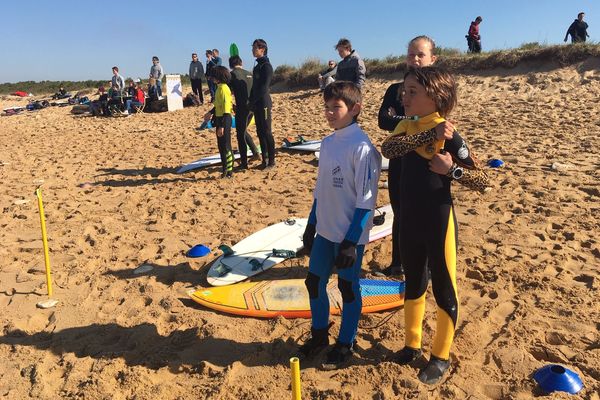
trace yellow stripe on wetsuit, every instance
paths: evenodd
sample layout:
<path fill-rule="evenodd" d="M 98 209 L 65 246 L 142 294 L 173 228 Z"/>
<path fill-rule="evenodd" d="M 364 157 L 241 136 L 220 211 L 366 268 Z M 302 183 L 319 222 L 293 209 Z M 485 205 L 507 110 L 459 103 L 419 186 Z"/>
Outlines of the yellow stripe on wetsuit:
<path fill-rule="evenodd" d="M 422 325 L 425 312 L 425 308 L 426 290 L 421 296 L 415 299 L 405 299 L 405 345 L 412 348 L 420 349 L 422 345 Z M 445 310 L 438 306 L 437 309 L 437 325 L 432 347 L 432 354 L 437 357 L 446 360 L 449 358 L 450 349 L 453 342 L 455 330 L 455 322 L 452 318 Z M 444 253 L 446 268 L 452 284 L 456 307 L 456 319 L 458 319 L 458 302 L 456 280 L 456 244 L 455 229 L 453 209 L 450 208 L 444 246 Z"/>
<path fill-rule="evenodd" d="M 438 306 L 437 313 L 437 326 L 432 348 L 432 354 L 437 357 L 446 360 L 449 358 L 450 349 L 453 342 L 455 330 L 455 322 L 447 312 Z M 453 210 L 451 207 L 448 217 L 448 222 L 445 240 L 445 263 L 452 285 L 456 303 L 456 320 L 458 320 L 459 306 L 456 282 L 456 242 Z"/>

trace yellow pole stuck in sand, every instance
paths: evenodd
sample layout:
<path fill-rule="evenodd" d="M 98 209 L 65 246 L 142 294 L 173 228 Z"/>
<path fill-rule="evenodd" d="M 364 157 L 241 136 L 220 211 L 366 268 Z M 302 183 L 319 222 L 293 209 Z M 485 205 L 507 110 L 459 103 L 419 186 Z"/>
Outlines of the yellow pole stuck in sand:
<path fill-rule="evenodd" d="M 46 228 L 44 212 L 43 204 L 42 199 L 41 188 L 38 187 L 35 193 L 38 199 L 38 206 L 40 215 L 40 219 L 42 235 L 44 253 L 46 274 L 47 288 L 47 292 L 49 297 L 51 297 L 53 293 L 52 286 L 51 272 L 50 265 L 49 253 Z"/>
<path fill-rule="evenodd" d="M 292 381 L 292 400 L 300 400 L 301 398 L 300 372 L 300 363 L 299 358 L 295 357 L 290 358 L 290 362 Z"/>

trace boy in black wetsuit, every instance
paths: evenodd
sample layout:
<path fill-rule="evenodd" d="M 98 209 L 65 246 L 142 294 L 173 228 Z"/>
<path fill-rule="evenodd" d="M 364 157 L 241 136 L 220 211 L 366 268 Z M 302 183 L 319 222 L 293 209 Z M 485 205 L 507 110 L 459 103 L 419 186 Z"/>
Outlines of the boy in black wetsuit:
<path fill-rule="evenodd" d="M 398 276 L 404 274 L 400 254 L 400 231 L 399 218 L 400 188 L 401 156 L 390 160 L 388 171 L 388 190 L 391 204 L 394 214 L 392 232 L 392 257 L 391 264 L 381 272 L 382 275 L 389 276 Z M 392 132 L 398 124 L 405 116 L 405 112 L 402 103 L 402 95 L 403 83 L 399 82 L 390 85 L 385 94 L 378 115 L 378 128 Z M 406 63 L 408 67 L 419 67 L 431 65 L 436 61 L 435 50 L 435 42 L 430 38 L 426 36 L 418 36 L 411 40 L 408 45 Z"/>
<path fill-rule="evenodd" d="M 272 101 L 270 95 L 270 85 L 273 75 L 273 69 L 267 56 L 268 50 L 267 43 L 262 39 L 257 39 L 253 42 L 252 51 L 257 63 L 253 70 L 253 84 L 250 95 L 249 104 L 249 110 L 253 112 L 262 153 L 262 169 L 270 169 L 275 167 L 275 145 L 271 127 L 272 118 L 271 114 L 272 106 Z"/>
<path fill-rule="evenodd" d="M 247 131 L 247 127 L 249 123 L 250 116 L 250 112 L 248 108 L 248 99 L 253 84 L 252 77 L 252 73 L 242 68 L 242 59 L 237 55 L 229 58 L 229 66 L 231 70 L 231 80 L 229 84 L 235 99 L 235 108 L 236 130 L 238 143 L 238 147 L 240 155 L 240 169 L 248 169 L 248 165 L 247 148 L 250 147 L 254 157 L 258 157 L 259 152 L 251 137 Z"/>
<path fill-rule="evenodd" d="M 402 120 L 392 134 L 382 145 L 382 154 L 391 159 L 402 156 L 402 167 L 400 179 L 400 244 L 406 284 L 405 301 L 405 347 L 398 353 L 396 361 L 400 364 L 409 364 L 421 357 L 422 326 L 425 310 L 425 296 L 428 284 L 427 266 L 431 272 L 433 291 L 438 308 L 436 331 L 428 364 L 419 372 L 418 377 L 423 383 L 432 384 L 439 382 L 450 365 L 449 357 L 457 322 L 459 305 L 456 286 L 456 267 L 457 227 L 450 188 L 452 180 L 456 180 L 468 187 L 483 192 L 488 183 L 486 174 L 478 167 L 466 143 L 450 123 L 445 120 L 457 103 L 455 79 L 449 73 L 434 67 L 410 68 L 404 79 L 403 105 L 407 116 L 418 116 L 418 120 Z"/>

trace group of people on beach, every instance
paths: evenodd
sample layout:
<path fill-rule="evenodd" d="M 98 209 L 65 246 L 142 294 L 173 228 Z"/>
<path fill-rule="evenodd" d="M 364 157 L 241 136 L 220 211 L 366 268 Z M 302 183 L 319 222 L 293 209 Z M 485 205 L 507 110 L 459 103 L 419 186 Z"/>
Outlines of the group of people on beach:
<path fill-rule="evenodd" d="M 99 99 L 90 103 L 90 112 L 94 115 L 100 115 L 109 116 L 117 114 L 120 115 L 128 115 L 144 108 L 149 103 L 162 99 L 162 79 L 164 75 L 163 69 L 157 56 L 153 56 L 146 90 L 144 90 L 143 84 L 140 78 L 126 80 L 121 74 L 118 66 L 113 66 L 111 79 L 106 86 L 100 86 L 98 89 Z"/>
<path fill-rule="evenodd" d="M 233 55 L 228 60 L 229 68 L 223 66 L 217 49 L 207 50 L 207 70 L 206 75 L 214 107 L 203 116 L 204 121 L 213 120 L 216 128 L 217 143 L 222 164 L 222 178 L 232 178 L 234 169 L 233 165 L 234 157 L 231 141 L 231 132 L 234 117 L 240 159 L 239 170 L 249 170 L 249 148 L 253 159 L 261 159 L 261 168 L 267 170 L 275 167 L 275 143 L 272 131 L 272 102 L 270 94 L 270 87 L 273 74 L 273 68 L 268 57 L 268 46 L 266 41 L 262 39 L 255 39 L 252 45 L 252 52 L 256 62 L 252 72 L 243 69 L 243 61 L 239 55 Z M 255 124 L 260 147 L 257 147 L 246 129 L 251 123 Z M 198 92 L 202 92 L 201 83 L 197 82 L 195 86 Z M 195 52 L 192 56 L 192 64 L 198 61 Z"/>
<path fill-rule="evenodd" d="M 436 329 L 427 363 L 418 373 L 418 378 L 427 385 L 439 382 L 450 367 L 450 356 L 459 314 L 456 273 L 458 227 L 451 192 L 452 182 L 482 193 L 489 187 L 488 178 L 462 136 L 448 118 L 457 104 L 457 83 L 452 74 L 436 66 L 436 43 L 428 36 L 417 36 L 408 43 L 406 62 L 408 69 L 402 81 L 389 86 L 382 100 L 378 115 L 378 127 L 391 133 L 381 145 L 381 154 L 390 159 L 388 186 L 390 201 L 394 212 L 391 264 L 381 272 L 387 276 L 405 276 L 404 324 L 405 328 L 404 346 L 395 353 L 394 361 L 401 365 L 412 365 L 423 356 L 422 341 L 427 289 L 430 280 L 437 307 Z M 362 306 L 359 280 L 363 255 L 373 223 L 382 157 L 358 123 L 363 103 L 361 91 L 367 78 L 365 64 L 348 39 L 342 38 L 334 45 L 341 59 L 338 63 L 332 60 L 318 78 L 323 97 L 325 119 L 333 132 L 322 140 L 316 184 L 303 242 L 310 259 L 305 282 L 311 309 L 311 337 L 297 348 L 296 354 L 304 360 L 314 359 L 327 347 L 323 369 L 337 369 L 352 359 Z M 275 146 L 271 128 L 271 107 L 270 84 L 274 73 L 268 57 L 268 45 L 264 39 L 257 39 L 251 44 L 256 63 L 252 71 L 245 70 L 239 54 L 229 57 L 229 68 L 223 66 L 217 49 L 206 51 L 207 62 L 205 74 L 195 52 L 191 55 L 190 74 L 193 91 L 203 104 L 202 75 L 206 75 L 213 108 L 204 115 L 204 121 L 213 118 L 224 178 L 232 177 L 234 157 L 231 144 L 231 131 L 234 114 L 240 159 L 240 169 L 248 169 L 248 146 L 254 157 L 262 156 L 262 169 L 275 168 Z M 343 302 L 341 324 L 334 346 L 330 347 L 329 302 L 327 284 L 334 268 L 338 274 L 338 286 Z M 478 26 L 483 18 L 477 17 L 472 23 L 467 36 L 470 52 L 481 52 Z M 587 27 L 581 13 L 568 31 L 574 42 L 585 41 Z M 261 148 L 256 146 L 246 130 L 253 118 Z M 125 86 L 116 68 L 111 85 L 120 91 Z M 158 83 L 162 73 L 157 57 L 150 74 Z M 162 91 L 157 84 L 158 97 Z"/>
<path fill-rule="evenodd" d="M 489 179 L 462 136 L 448 119 L 457 104 L 457 84 L 452 74 L 435 66 L 437 58 L 435 42 L 427 36 L 417 36 L 409 42 L 406 60 L 408 69 L 403 81 L 390 85 L 383 98 L 378 115 L 378 127 L 391 133 L 381 145 L 381 153 L 389 159 L 388 191 L 394 214 L 391 265 L 383 271 L 386 276 L 405 276 L 404 328 L 404 345 L 395 355 L 393 361 L 401 365 L 413 365 L 423 357 L 422 341 L 427 288 L 430 280 L 437 307 L 436 327 L 428 360 L 416 375 L 424 384 L 437 384 L 450 368 L 450 352 L 456 331 L 459 312 L 456 273 L 458 238 L 458 227 L 451 192 L 451 183 L 456 182 L 467 188 L 483 193 L 489 189 Z M 381 155 L 357 123 L 363 105 L 361 90 L 365 80 L 365 66 L 348 39 L 342 39 L 334 46 L 342 59 L 338 64 L 330 60 L 327 68 L 318 78 L 323 97 L 325 118 L 333 132 L 322 140 L 316 184 L 303 242 L 310 258 L 305 284 L 309 295 L 311 314 L 311 337 L 296 349 L 296 355 L 305 360 L 315 359 L 324 349 L 328 349 L 322 368 L 328 370 L 342 367 L 352 358 L 362 305 L 359 280 L 363 254 L 373 223 L 381 164 Z M 335 344 L 330 348 L 328 281 L 335 267 L 338 274 L 338 286 L 343 302 L 341 323 Z M 584 42 L 587 36 L 587 27 L 581 12 L 567 32 L 574 43 Z M 481 51 L 478 27 L 483 18 L 477 17 L 469 31 L 471 52 Z"/>
<path fill-rule="evenodd" d="M 406 61 L 408 69 L 402 82 L 392 84 L 385 93 L 378 116 L 379 127 L 392 133 L 381 145 L 382 154 L 390 160 L 388 185 L 394 214 L 392 262 L 384 274 L 405 277 L 405 346 L 397 352 L 394 361 L 401 365 L 412 364 L 422 357 L 422 327 L 425 310 L 425 294 L 430 279 L 437 306 L 437 327 L 428 361 L 418 374 L 418 378 L 428 385 L 440 381 L 450 366 L 450 352 L 457 324 L 459 305 L 456 282 L 457 227 L 450 188 L 453 181 L 483 193 L 488 185 L 488 178 L 477 162 L 466 142 L 447 118 L 457 104 L 457 83 L 450 73 L 434 66 L 436 60 L 434 40 L 426 36 L 418 36 L 409 42 Z M 296 355 L 305 360 L 314 359 L 323 349 L 328 348 L 322 368 L 335 369 L 344 365 L 352 358 L 362 305 L 359 280 L 363 254 L 373 222 L 381 164 L 381 155 L 357 123 L 363 105 L 361 90 L 365 77 L 364 64 L 347 39 L 341 39 L 335 46 L 342 59 L 337 65 L 336 79 L 323 87 L 324 115 L 333 132 L 322 140 L 317 180 L 307 226 L 303 236 L 304 247 L 310 255 L 309 268 L 305 283 L 309 295 L 312 317 L 310 338 L 297 348 Z M 329 303 L 327 285 L 334 266 L 338 274 L 338 286 L 343 301 L 341 325 L 334 345 L 329 348 Z"/>

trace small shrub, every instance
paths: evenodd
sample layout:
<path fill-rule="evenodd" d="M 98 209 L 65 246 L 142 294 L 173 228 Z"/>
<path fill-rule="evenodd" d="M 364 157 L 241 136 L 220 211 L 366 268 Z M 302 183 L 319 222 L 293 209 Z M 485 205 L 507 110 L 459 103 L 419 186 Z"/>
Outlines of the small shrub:
<path fill-rule="evenodd" d="M 530 42 L 526 43 L 523 43 L 519 48 L 519 50 L 530 50 L 539 49 L 543 47 L 539 42 Z"/>

